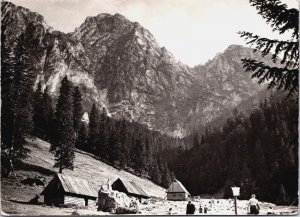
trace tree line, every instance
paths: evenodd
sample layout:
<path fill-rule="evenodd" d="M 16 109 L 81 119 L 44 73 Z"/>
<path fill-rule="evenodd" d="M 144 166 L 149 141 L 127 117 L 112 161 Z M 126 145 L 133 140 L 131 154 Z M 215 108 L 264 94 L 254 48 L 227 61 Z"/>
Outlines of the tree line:
<path fill-rule="evenodd" d="M 103 161 L 119 169 L 123 169 L 144 177 L 148 177 L 156 183 L 165 187 L 168 186 L 174 177 L 163 157 L 161 156 L 160 151 L 164 149 L 173 149 L 183 144 L 182 140 L 164 135 L 157 131 L 150 130 L 145 126 L 134 121 L 130 122 L 124 119 L 114 119 L 109 116 L 105 107 L 100 110 L 94 102 L 88 116 L 89 118 L 88 122 L 82 120 L 84 112 L 82 105 L 82 95 L 78 86 L 74 87 L 67 77 L 64 77 L 61 83 L 60 92 L 56 104 L 55 112 L 51 102 L 47 87 L 42 93 L 40 83 L 34 94 L 34 107 L 33 111 L 34 135 L 50 142 L 51 146 L 50 151 L 55 154 L 55 167 L 58 167 L 60 173 L 64 168 L 73 169 L 74 154 L 75 148 L 83 150 L 93 154 Z"/>
<path fill-rule="evenodd" d="M 171 169 L 176 171 L 176 175 L 193 195 L 212 194 L 222 191 L 225 198 L 232 197 L 231 187 L 235 185 L 241 187 L 241 194 L 240 199 L 249 199 L 251 194 L 254 193 L 262 200 L 273 202 L 280 204 L 297 204 L 298 178 L 298 97 L 286 99 L 277 93 L 262 101 L 257 109 L 253 110 L 249 115 L 246 115 L 236 109 L 223 126 L 212 129 L 207 128 L 204 132 L 194 132 L 189 139 L 194 145 L 192 149 L 187 151 L 179 150 L 175 153 L 173 159 L 169 159 Z"/>

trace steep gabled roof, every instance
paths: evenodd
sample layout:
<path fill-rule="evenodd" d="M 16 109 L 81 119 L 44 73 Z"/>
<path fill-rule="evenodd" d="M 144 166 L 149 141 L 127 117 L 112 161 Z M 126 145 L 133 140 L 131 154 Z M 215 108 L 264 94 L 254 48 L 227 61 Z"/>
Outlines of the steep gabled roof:
<path fill-rule="evenodd" d="M 124 186 L 126 189 L 128 193 L 138 195 L 145 197 L 150 197 L 136 182 L 124 180 L 123 178 L 122 181 L 119 177 L 114 183 L 121 182 Z"/>
<path fill-rule="evenodd" d="M 186 193 L 190 195 L 190 194 L 186 189 L 181 182 L 176 179 L 175 180 L 175 181 L 171 183 L 171 184 L 167 190 L 166 192 L 169 193 Z"/>
<path fill-rule="evenodd" d="M 51 191 L 58 181 L 59 182 L 60 182 L 64 192 L 68 194 L 80 196 L 93 198 L 97 198 L 97 193 L 89 184 L 87 180 L 77 177 L 69 175 L 61 174 L 56 174 L 55 176 L 50 182 L 41 194 L 45 194 L 48 190 Z"/>

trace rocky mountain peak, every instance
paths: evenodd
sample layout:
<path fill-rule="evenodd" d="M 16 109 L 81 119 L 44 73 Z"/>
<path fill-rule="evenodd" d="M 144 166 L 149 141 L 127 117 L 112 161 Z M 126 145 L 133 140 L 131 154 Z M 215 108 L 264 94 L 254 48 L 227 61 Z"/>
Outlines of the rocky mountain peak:
<path fill-rule="evenodd" d="M 246 98 L 256 93 L 258 86 L 252 82 L 250 76 L 244 73 L 240 59 L 251 51 L 241 46 L 233 45 L 204 65 L 191 68 L 177 61 L 167 49 L 160 46 L 152 34 L 138 23 L 130 21 L 120 14 L 113 15 L 105 13 L 93 17 L 89 17 L 73 32 L 67 34 L 56 31 L 51 31 L 50 27 L 46 25 L 42 16 L 21 7 L 17 7 L 11 3 L 2 2 L 2 27 L 7 27 L 5 33 L 9 42 L 13 42 L 32 22 L 34 27 L 31 31 L 32 38 L 36 39 L 39 52 L 35 52 L 35 68 L 37 76 L 36 83 L 40 81 L 45 85 L 49 86 L 54 99 L 58 94 L 61 80 L 66 75 L 74 84 L 79 86 L 83 94 L 85 111 L 89 111 L 93 102 L 100 107 L 104 106 L 112 117 L 117 118 L 123 117 L 145 124 L 150 128 L 174 135 L 181 136 L 185 135 L 192 126 L 200 122 L 204 123 L 221 114 L 223 108 L 233 108 L 242 98 Z"/>

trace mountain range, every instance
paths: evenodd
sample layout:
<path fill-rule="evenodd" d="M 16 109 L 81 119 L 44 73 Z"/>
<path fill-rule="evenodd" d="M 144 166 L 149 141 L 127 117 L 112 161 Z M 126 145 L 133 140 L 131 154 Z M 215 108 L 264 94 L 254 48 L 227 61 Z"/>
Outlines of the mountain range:
<path fill-rule="evenodd" d="M 42 15 L 8 2 L 1 2 L 1 19 L 7 45 L 13 47 L 18 37 L 23 33 L 30 34 L 33 50 L 32 55 L 36 77 L 35 88 L 40 81 L 44 87 L 48 86 L 54 100 L 58 97 L 61 79 L 67 75 L 71 82 L 79 86 L 83 95 L 85 112 L 89 112 L 93 102 L 100 108 L 105 107 L 109 115 L 115 118 L 124 117 L 128 120 L 133 120 L 146 125 L 151 129 L 155 129 L 167 134 L 181 137 L 190 132 L 193 126 L 206 123 L 221 115 L 226 111 L 232 109 L 243 101 L 256 95 L 266 87 L 259 86 L 255 80 L 251 79 L 251 75 L 243 70 L 241 58 L 254 58 L 260 60 L 261 56 L 258 52 L 254 53 L 252 49 L 237 45 L 231 45 L 223 52 L 216 55 L 213 59 L 202 65 L 190 67 L 177 60 L 165 47 L 161 47 L 153 35 L 138 23 L 130 21 L 120 14 L 100 14 L 94 17 L 87 17 L 83 24 L 70 33 L 56 31 L 46 23 Z"/>

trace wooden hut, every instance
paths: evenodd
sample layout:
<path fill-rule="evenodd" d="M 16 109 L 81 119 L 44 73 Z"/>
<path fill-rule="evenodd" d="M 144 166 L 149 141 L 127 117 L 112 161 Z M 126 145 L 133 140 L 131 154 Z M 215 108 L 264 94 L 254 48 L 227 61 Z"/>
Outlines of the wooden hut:
<path fill-rule="evenodd" d="M 92 200 L 95 201 L 97 197 L 97 193 L 89 184 L 87 180 L 69 175 L 61 174 L 56 174 L 53 178 L 45 188 L 41 194 L 44 195 L 44 200 L 45 204 L 50 205 L 72 204 L 88 206 L 88 200 Z"/>
<path fill-rule="evenodd" d="M 128 181 L 123 179 L 118 178 L 112 185 L 112 190 L 116 190 L 117 191 L 126 193 L 128 196 L 132 196 L 138 198 L 140 201 L 142 198 L 146 199 L 150 197 L 138 184 L 132 181 Z"/>
<path fill-rule="evenodd" d="M 190 195 L 190 194 L 186 189 L 181 182 L 175 179 L 175 181 L 171 183 L 171 184 L 167 190 L 167 200 L 174 200 L 172 201 L 181 200 L 187 200 Z"/>

